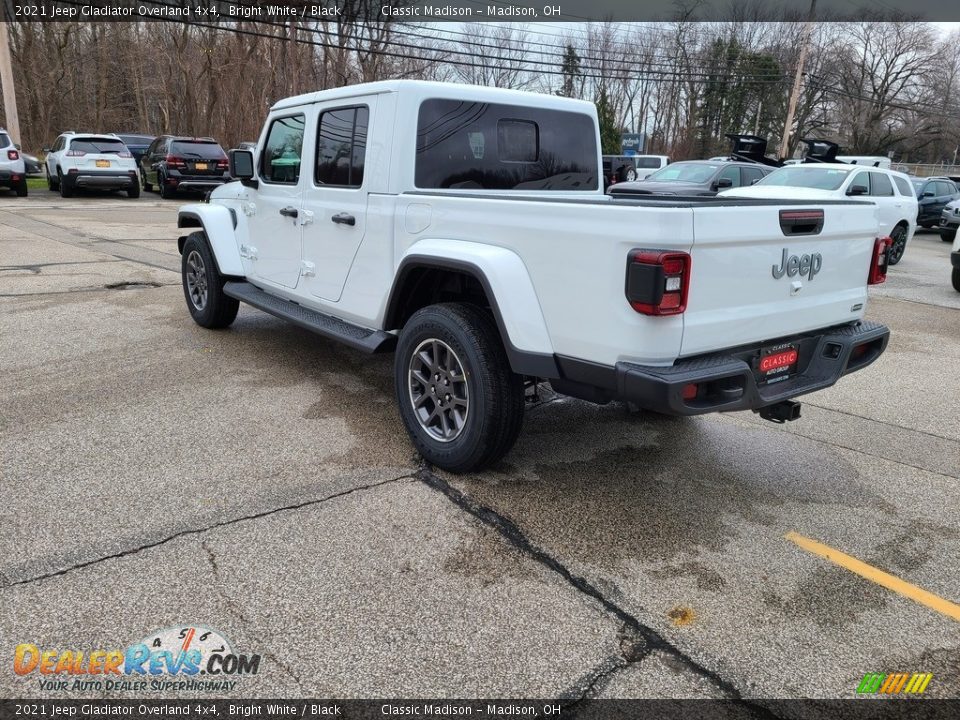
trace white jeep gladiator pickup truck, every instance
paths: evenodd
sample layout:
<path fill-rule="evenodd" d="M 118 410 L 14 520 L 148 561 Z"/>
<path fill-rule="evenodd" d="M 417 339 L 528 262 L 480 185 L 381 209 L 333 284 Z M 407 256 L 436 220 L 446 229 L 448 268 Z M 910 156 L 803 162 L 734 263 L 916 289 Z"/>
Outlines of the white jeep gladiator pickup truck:
<path fill-rule="evenodd" d="M 233 323 L 240 301 L 367 353 L 395 352 L 395 386 L 401 417 L 423 459 L 457 473 L 487 466 L 508 452 L 520 432 L 527 392 L 546 379 L 558 393 L 600 403 L 622 399 L 652 411 L 682 415 L 751 409 L 778 423 L 800 416 L 794 397 L 832 385 L 844 374 L 863 369 L 885 351 L 888 328 L 863 319 L 868 284 L 884 281 L 889 238 L 879 238 L 876 206 L 860 199 L 805 201 L 641 196 L 616 200 L 604 194 L 596 108 L 588 102 L 502 89 L 410 81 L 389 81 L 328 90 L 281 100 L 271 108 L 255 151 L 230 151 L 232 182 L 212 191 L 206 203 L 182 206 L 177 224 L 192 233 L 179 238 L 184 293 L 190 313 L 201 326 L 220 329 Z"/>

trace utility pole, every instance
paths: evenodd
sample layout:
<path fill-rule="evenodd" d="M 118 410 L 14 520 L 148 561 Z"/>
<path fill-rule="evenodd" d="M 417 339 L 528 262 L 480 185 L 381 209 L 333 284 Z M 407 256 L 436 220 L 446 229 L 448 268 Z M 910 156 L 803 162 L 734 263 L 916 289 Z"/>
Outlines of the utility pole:
<path fill-rule="evenodd" d="M 786 159 L 789 148 L 790 135 L 801 88 L 803 71 L 812 31 L 814 15 L 816 6 L 816 0 L 811 0 L 809 14 L 804 27 L 804 34 L 796 69 L 793 87 L 789 102 L 782 140 L 778 156 L 781 160 Z"/>
<path fill-rule="evenodd" d="M 3 19 L 0 23 L 0 83 L 2 87 L 3 102 L 6 120 L 6 128 L 13 139 L 13 143 L 19 143 L 21 139 L 17 109 L 11 57 L 10 53 L 8 31 L 8 23 L 5 19 L 6 15 L 6 7 L 4 3 L 2 13 Z"/>

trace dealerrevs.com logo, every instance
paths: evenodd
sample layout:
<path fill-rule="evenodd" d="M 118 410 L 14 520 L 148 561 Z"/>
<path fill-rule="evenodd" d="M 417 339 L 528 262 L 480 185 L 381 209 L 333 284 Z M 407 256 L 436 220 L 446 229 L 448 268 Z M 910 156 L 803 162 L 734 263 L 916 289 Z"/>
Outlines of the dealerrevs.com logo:
<path fill-rule="evenodd" d="M 124 649 L 96 649 L 90 650 L 43 648 L 30 643 L 18 644 L 14 650 L 13 669 L 17 676 L 38 678 L 40 691 L 98 691 L 119 692 L 142 691 L 229 691 L 234 689 L 240 677 L 259 674 L 261 658 L 260 654 L 240 654 L 234 651 L 230 642 L 218 631 L 196 625 L 187 625 L 156 631 Z"/>

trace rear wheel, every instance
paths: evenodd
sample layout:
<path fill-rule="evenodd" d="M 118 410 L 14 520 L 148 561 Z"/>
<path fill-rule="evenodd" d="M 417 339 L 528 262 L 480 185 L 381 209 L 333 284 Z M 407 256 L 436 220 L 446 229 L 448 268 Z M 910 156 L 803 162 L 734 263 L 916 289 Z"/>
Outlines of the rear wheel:
<path fill-rule="evenodd" d="M 634 182 L 637 178 L 637 173 L 635 167 L 632 165 L 625 165 L 618 173 L 618 180 L 621 182 Z"/>
<path fill-rule="evenodd" d="M 66 198 L 71 198 L 74 194 L 74 190 L 64 178 L 61 171 L 58 169 L 57 178 L 57 185 L 59 189 L 61 197 Z"/>
<path fill-rule="evenodd" d="M 522 424 L 524 408 L 523 377 L 513 373 L 497 328 L 491 316 L 478 306 L 462 303 L 431 305 L 416 312 L 405 325 L 401 333 L 395 357 L 395 385 L 400 414 L 416 449 L 426 461 L 438 467 L 457 473 L 481 469 L 497 461 L 508 452 L 516 440 Z"/>
<path fill-rule="evenodd" d="M 956 229 L 940 229 L 940 235 L 942 242 L 953 242 L 956 236 Z"/>
<path fill-rule="evenodd" d="M 138 182 L 134 182 L 127 188 L 127 194 L 128 198 L 135 199 L 140 197 L 140 188 Z"/>
<path fill-rule="evenodd" d="M 907 228 L 903 225 L 897 225 L 892 231 L 890 236 L 893 242 L 888 251 L 888 265 L 896 265 L 902 258 L 905 251 L 907 240 Z"/>
<path fill-rule="evenodd" d="M 26 197 L 28 194 L 28 186 L 26 177 L 22 177 L 14 189 L 16 193 L 17 197 Z"/>
<path fill-rule="evenodd" d="M 163 174 L 158 171 L 157 178 L 158 191 L 161 198 L 168 199 L 172 197 L 173 193 L 171 189 L 169 189 L 166 183 L 166 179 Z"/>
<path fill-rule="evenodd" d="M 952 268 L 952 282 L 954 289 L 958 292 L 960 292 L 960 268 Z"/>
<path fill-rule="evenodd" d="M 182 253 L 182 283 L 186 302 L 191 315 L 197 324 L 210 329 L 216 329 L 228 327 L 238 315 L 239 301 L 226 295 L 222 290 L 226 280 L 218 271 L 204 232 L 193 232 L 185 241 Z"/>

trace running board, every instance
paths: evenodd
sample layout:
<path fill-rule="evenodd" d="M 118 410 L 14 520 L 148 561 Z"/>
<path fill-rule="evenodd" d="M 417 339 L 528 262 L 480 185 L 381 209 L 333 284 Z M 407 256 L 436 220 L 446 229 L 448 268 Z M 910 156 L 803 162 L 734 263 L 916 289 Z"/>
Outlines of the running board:
<path fill-rule="evenodd" d="M 223 292 L 227 295 L 324 337 L 332 339 L 367 353 L 391 352 L 395 347 L 397 339 L 395 335 L 379 330 L 371 330 L 313 310 L 265 292 L 248 282 L 236 281 L 229 281 L 224 284 Z"/>

